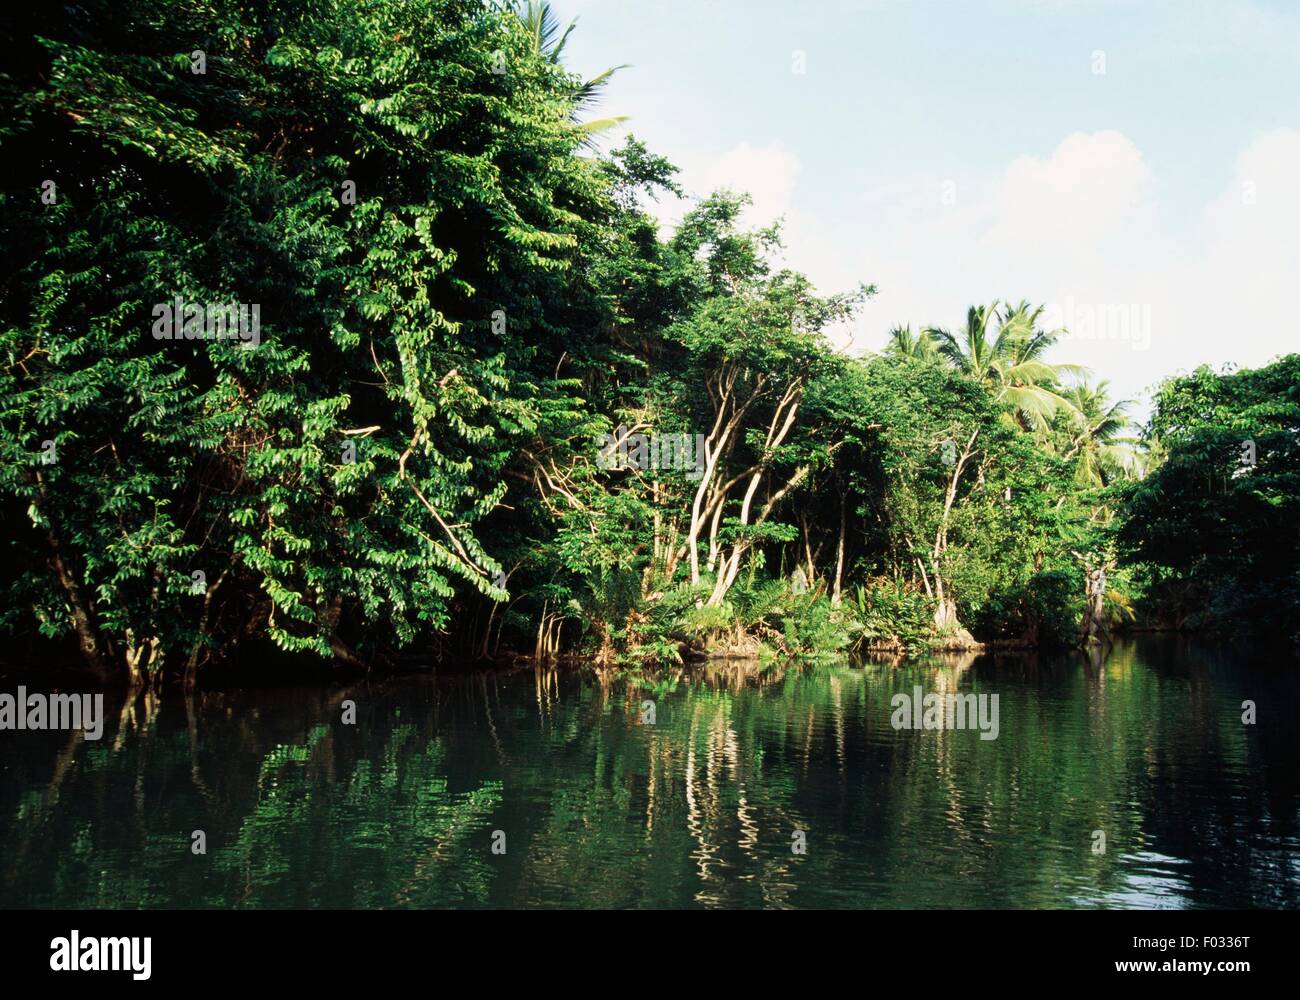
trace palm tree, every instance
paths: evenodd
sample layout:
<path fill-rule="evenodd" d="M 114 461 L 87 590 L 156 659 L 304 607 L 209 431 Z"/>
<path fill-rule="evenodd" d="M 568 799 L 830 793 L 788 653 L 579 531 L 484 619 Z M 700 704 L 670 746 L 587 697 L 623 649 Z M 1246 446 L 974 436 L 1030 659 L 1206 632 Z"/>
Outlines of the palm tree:
<path fill-rule="evenodd" d="M 1072 364 L 1050 364 L 1042 360 L 1044 353 L 1056 343 L 1063 330 L 1046 331 L 1038 329 L 1038 321 L 1045 307 L 1033 308 L 1026 302 L 1000 309 L 997 301 L 985 306 L 970 306 L 965 327 L 957 336 L 944 329 L 928 328 L 923 333 L 934 340 L 938 351 L 953 367 L 989 387 L 997 399 L 1007 402 L 1024 427 L 1042 431 L 1057 412 L 1073 410 L 1071 402 L 1059 392 L 1059 378 L 1065 374 L 1086 374 L 1086 369 Z"/>
<path fill-rule="evenodd" d="M 1109 399 L 1109 382 L 1101 381 L 1095 384 L 1079 383 L 1064 391 L 1074 410 L 1068 422 L 1069 444 L 1063 455 L 1066 459 L 1077 458 L 1076 481 L 1083 485 L 1104 486 L 1118 479 L 1133 477 L 1140 473 L 1142 464 L 1141 457 L 1136 449 L 1137 439 L 1123 434 L 1132 425 L 1127 412 L 1133 401 L 1123 400 L 1111 403 Z"/>
<path fill-rule="evenodd" d="M 1146 432 L 1138 441 L 1135 450 L 1137 462 L 1136 474 L 1138 478 L 1143 478 L 1164 463 L 1168 456 L 1168 451 L 1163 443 L 1163 439 L 1148 428 Z"/>
<path fill-rule="evenodd" d="M 517 12 L 532 42 L 535 55 L 559 67 L 562 54 L 570 35 L 578 24 L 576 16 L 563 30 L 548 0 L 526 0 Z M 589 137 L 613 127 L 627 120 L 627 116 L 611 116 L 584 122 L 580 120 L 582 114 L 591 110 L 598 100 L 601 91 L 615 72 L 628 66 L 624 64 L 607 69 L 579 85 L 573 93 L 572 118 L 582 132 Z"/>
<path fill-rule="evenodd" d="M 924 331 L 914 334 L 909 324 L 892 328 L 889 332 L 889 339 L 884 352 L 890 356 L 918 359 L 934 359 L 939 357 L 935 340 Z"/>

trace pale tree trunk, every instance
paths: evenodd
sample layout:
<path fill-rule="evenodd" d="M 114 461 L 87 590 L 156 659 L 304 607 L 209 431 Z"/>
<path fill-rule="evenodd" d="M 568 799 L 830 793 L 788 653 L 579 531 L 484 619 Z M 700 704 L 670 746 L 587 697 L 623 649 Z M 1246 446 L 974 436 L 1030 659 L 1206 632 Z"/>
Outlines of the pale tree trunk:
<path fill-rule="evenodd" d="M 725 504 L 725 495 L 715 503 L 710 523 L 708 555 L 706 564 L 708 572 L 713 573 L 716 568 L 720 550 L 718 537 L 721 519 Z"/>
<path fill-rule="evenodd" d="M 927 596 L 934 600 L 934 592 L 931 586 L 930 580 L 923 562 L 919 556 L 916 556 L 915 561 L 918 570 Z"/>
<path fill-rule="evenodd" d="M 652 485 L 652 501 L 654 505 L 653 524 L 653 541 L 651 558 L 642 578 L 641 595 L 642 599 L 646 598 L 652 589 L 655 573 L 659 571 L 663 549 L 663 518 L 660 510 L 661 496 L 661 487 L 658 480 L 653 480 Z"/>
<path fill-rule="evenodd" d="M 676 547 L 679 530 L 677 521 L 673 520 L 670 524 L 668 537 L 665 548 L 666 558 L 665 556 L 664 577 L 665 581 L 671 582 L 680 557 Z"/>
<path fill-rule="evenodd" d="M 544 662 L 545 644 L 545 632 L 547 621 L 547 616 L 549 605 L 549 601 L 544 601 L 541 617 L 538 624 L 538 628 L 535 642 L 534 659 L 535 664 Z"/>
<path fill-rule="evenodd" d="M 733 434 L 766 381 L 762 376 L 757 380 L 754 394 L 741 406 L 737 407 L 733 391 L 740 370 L 734 365 L 726 365 L 707 386 L 716 411 L 714 424 L 705 440 L 705 469 L 693 498 L 690 522 L 685 546 L 690 563 L 692 585 L 698 585 L 700 578 L 698 542 L 704 519 L 712 513 L 711 507 L 706 507 L 705 499 L 714 487 L 714 479 L 722 459 L 734 445 Z"/>
<path fill-rule="evenodd" d="M 1085 577 L 1085 603 L 1080 632 L 1080 645 L 1105 644 L 1109 645 L 1111 641 L 1109 631 L 1105 621 L 1105 612 L 1104 608 L 1107 572 L 1111 567 L 1109 559 L 1096 566 L 1092 560 L 1077 552 L 1073 552 L 1083 565 Z"/>
<path fill-rule="evenodd" d="M 742 502 L 739 520 L 742 528 L 748 526 L 754 496 L 766 472 L 766 463 L 788 435 L 796 419 L 803 392 L 803 378 L 795 380 L 786 390 L 774 411 L 765 440 L 761 457 L 752 474 Z M 742 558 L 753 543 L 750 539 L 742 535 L 737 537 L 729 552 L 721 554 L 714 588 L 706 604 L 714 607 L 720 604 L 736 578 Z M 767 502 L 756 525 L 764 522 L 776 502 L 807 475 L 811 466 L 802 466 L 777 494 Z"/>
<path fill-rule="evenodd" d="M 50 505 L 44 479 L 38 470 L 35 474 L 35 482 L 42 513 L 47 525 L 46 535 L 51 551 L 53 568 L 68 600 L 73 628 L 83 660 L 101 682 L 107 682 L 111 676 L 95 624 L 93 607 L 74 573 L 64 560 L 60 540 L 53 527 L 49 512 Z"/>
<path fill-rule="evenodd" d="M 974 446 L 980 430 L 978 426 L 968 440 L 967 444 L 955 464 L 945 495 L 945 500 L 930 559 L 936 605 L 934 623 L 937 630 L 951 633 L 953 644 L 960 646 L 975 645 L 974 637 L 960 624 L 955 602 L 945 587 L 942 565 L 947 546 L 947 533 L 951 514 L 963 470 L 974 452 Z"/>
<path fill-rule="evenodd" d="M 839 531 L 836 552 L 836 562 L 831 596 L 832 604 L 838 606 L 842 601 L 842 581 L 845 551 L 846 527 L 846 506 L 844 494 L 840 492 L 840 512 Z"/>
<path fill-rule="evenodd" d="M 96 633 L 90 608 L 76 579 L 67 567 L 62 558 L 56 537 L 51 531 L 48 536 L 53 553 L 52 563 L 69 602 L 73 627 L 83 659 L 101 681 L 110 680 L 110 673 L 105 664 Z"/>
<path fill-rule="evenodd" d="M 151 680 L 154 666 L 160 650 L 159 640 L 155 637 L 147 637 L 140 641 L 136 641 L 132 630 L 128 629 L 126 633 L 127 641 L 125 656 L 128 684 L 132 690 L 142 687 Z"/>
<path fill-rule="evenodd" d="M 812 546 L 812 533 L 806 513 L 801 511 L 800 516 L 804 553 L 805 571 L 809 586 L 812 587 L 817 577 L 816 566 L 824 544 L 819 543 L 815 551 Z"/>
<path fill-rule="evenodd" d="M 707 604 L 713 606 L 719 605 L 736 579 L 742 559 L 752 546 L 752 540 L 742 536 L 737 538 L 729 553 L 723 553 L 715 586 Z M 754 522 L 756 527 L 765 523 L 775 508 L 788 493 L 802 483 L 811 470 L 811 466 L 805 465 L 798 468 L 787 483 L 767 500 Z M 740 518 L 742 526 L 748 525 L 749 507 L 749 497 L 747 497 Z"/>

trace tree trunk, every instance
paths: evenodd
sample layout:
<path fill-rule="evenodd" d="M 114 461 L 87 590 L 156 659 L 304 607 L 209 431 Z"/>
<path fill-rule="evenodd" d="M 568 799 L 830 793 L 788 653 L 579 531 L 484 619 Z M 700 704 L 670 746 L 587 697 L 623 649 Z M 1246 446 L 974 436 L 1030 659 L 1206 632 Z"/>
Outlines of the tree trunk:
<path fill-rule="evenodd" d="M 846 518 L 845 499 L 843 493 L 840 493 L 840 517 L 839 530 L 836 553 L 836 562 L 831 596 L 832 604 L 837 606 L 841 604 L 842 598 L 842 580 L 845 550 Z"/>
<path fill-rule="evenodd" d="M 59 542 L 52 529 L 47 536 L 53 553 L 52 562 L 59 580 L 68 598 L 73 626 L 83 659 L 102 683 L 110 680 L 110 672 L 105 663 L 97 637 L 90 608 L 75 577 L 68 569 L 62 558 Z"/>
<path fill-rule="evenodd" d="M 1109 645 L 1110 639 L 1104 616 L 1104 602 L 1106 586 L 1106 571 L 1104 567 L 1086 568 L 1086 600 L 1081 629 L 1080 642 L 1085 645 L 1105 643 Z"/>
<path fill-rule="evenodd" d="M 934 622 L 937 631 L 950 633 L 949 642 L 953 648 L 972 648 L 979 645 L 975 639 L 960 623 L 955 603 L 946 592 L 941 564 L 947 545 L 947 528 L 956 497 L 960 479 L 965 466 L 974 453 L 974 445 L 980 430 L 978 426 L 970 437 L 965 448 L 955 464 L 948 486 L 931 556 L 931 568 L 934 580 L 934 596 L 937 601 Z"/>

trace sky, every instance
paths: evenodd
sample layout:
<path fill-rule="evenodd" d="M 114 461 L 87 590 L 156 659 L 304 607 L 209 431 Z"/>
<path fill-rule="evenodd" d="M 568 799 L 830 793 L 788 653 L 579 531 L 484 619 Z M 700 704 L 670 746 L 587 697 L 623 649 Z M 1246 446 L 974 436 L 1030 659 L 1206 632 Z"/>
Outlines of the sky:
<path fill-rule="evenodd" d="M 565 64 L 585 77 L 622 62 L 596 113 L 629 115 L 608 143 L 630 132 L 681 167 L 680 182 L 692 197 L 723 187 L 751 193 L 753 226 L 784 218 L 785 263 L 806 273 L 827 293 L 867 283 L 879 288 L 851 328 L 835 331 L 833 340 L 851 351 L 880 349 L 891 326 L 961 328 L 969 304 L 1025 299 L 1047 306 L 1046 321 L 1071 330 L 1048 360 L 1080 362 L 1145 416 L 1151 387 L 1163 377 L 1204 364 L 1254 367 L 1300 345 L 1300 2 L 1283 0 L 618 0 L 554 0 L 562 20 L 580 19 L 565 51 Z M 671 225 L 687 204 L 654 206 L 664 225 Z"/>

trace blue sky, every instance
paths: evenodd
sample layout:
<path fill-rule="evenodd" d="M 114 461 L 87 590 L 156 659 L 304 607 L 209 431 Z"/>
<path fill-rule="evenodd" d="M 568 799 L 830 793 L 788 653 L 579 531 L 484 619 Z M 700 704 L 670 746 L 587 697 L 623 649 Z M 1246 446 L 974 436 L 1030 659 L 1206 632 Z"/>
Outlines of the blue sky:
<path fill-rule="evenodd" d="M 631 116 L 625 127 L 683 168 L 682 183 L 695 196 L 722 185 L 754 194 L 753 223 L 785 217 L 788 264 L 808 272 L 826 292 L 866 281 L 880 287 L 853 329 L 835 334 L 846 347 L 875 349 L 894 323 L 959 327 L 968 303 L 1024 298 L 1048 305 L 1051 317 L 1073 329 L 1056 358 L 1081 362 L 1111 382 L 1116 395 L 1139 399 L 1159 377 L 1203 363 L 1258 365 L 1300 342 L 1300 3 L 1178 0 L 916 0 L 714 0 L 559 0 L 556 12 L 580 20 L 566 51 L 566 64 L 584 75 L 629 62 L 608 87 L 600 112 Z M 684 206 L 664 205 L 657 210 L 668 225 Z"/>

